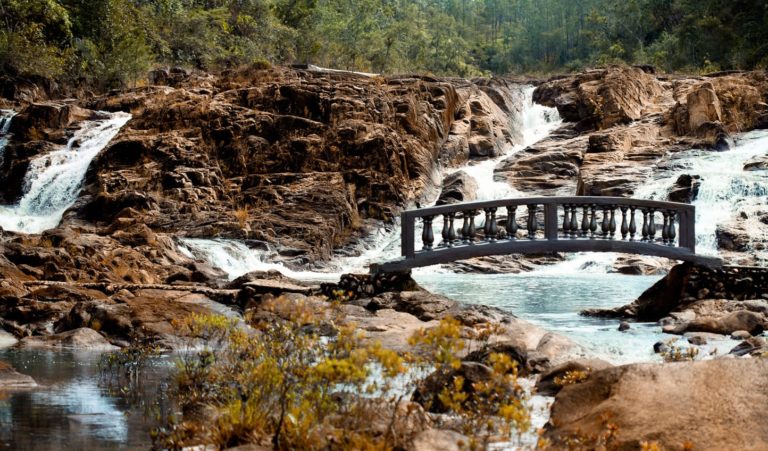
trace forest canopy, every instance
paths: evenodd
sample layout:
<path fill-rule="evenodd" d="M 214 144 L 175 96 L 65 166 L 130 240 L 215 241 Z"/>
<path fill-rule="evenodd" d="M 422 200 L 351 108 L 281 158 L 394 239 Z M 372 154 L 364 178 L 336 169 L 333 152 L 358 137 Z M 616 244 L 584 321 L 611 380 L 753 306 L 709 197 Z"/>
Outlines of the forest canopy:
<path fill-rule="evenodd" d="M 133 83 L 154 66 L 177 66 L 205 70 L 217 70 L 252 64 L 310 63 L 328 67 L 384 73 L 416 71 L 463 76 L 579 70 L 591 66 L 619 62 L 656 65 L 660 70 L 694 72 L 768 67 L 768 1 L 764 0 L 0 0 L 0 64 L 3 72 L 12 76 L 39 76 L 77 84 L 110 87 Z"/>

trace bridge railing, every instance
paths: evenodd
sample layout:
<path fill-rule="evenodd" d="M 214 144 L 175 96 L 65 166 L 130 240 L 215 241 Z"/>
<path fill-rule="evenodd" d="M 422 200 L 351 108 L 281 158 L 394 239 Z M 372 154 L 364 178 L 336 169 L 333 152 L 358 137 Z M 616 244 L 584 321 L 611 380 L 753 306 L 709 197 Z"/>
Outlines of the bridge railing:
<path fill-rule="evenodd" d="M 501 251 L 512 253 L 518 248 L 523 252 L 576 251 L 620 251 L 673 257 L 695 254 L 695 208 L 688 204 L 614 197 L 536 197 L 451 204 L 402 212 L 402 255 L 407 260 L 430 254 L 430 258 L 418 266 L 446 260 L 451 256 L 436 258 L 438 254 L 449 254 L 458 258 L 494 254 L 491 250 L 457 250 L 480 245 L 495 245 Z M 416 237 L 417 221 L 424 223 L 420 237 Z"/>

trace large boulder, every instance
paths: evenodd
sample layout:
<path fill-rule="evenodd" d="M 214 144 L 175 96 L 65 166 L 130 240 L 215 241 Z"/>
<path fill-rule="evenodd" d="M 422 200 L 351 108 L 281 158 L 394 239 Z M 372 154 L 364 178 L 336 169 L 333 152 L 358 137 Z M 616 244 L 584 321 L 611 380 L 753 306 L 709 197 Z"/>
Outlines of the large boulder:
<path fill-rule="evenodd" d="M 435 205 L 441 205 L 471 201 L 477 198 L 478 185 L 475 179 L 464 171 L 457 171 L 447 176 L 443 181 L 443 185 L 442 190 L 438 199 Z"/>
<path fill-rule="evenodd" d="M 577 437 L 590 448 L 590 438 L 612 433 L 608 446 L 612 449 L 640 449 L 642 442 L 658 444 L 662 449 L 732 449 L 755 450 L 768 448 L 768 424 L 765 420 L 763 408 L 768 402 L 768 359 L 720 359 L 704 361 L 669 364 L 637 364 L 617 367 L 595 372 L 584 382 L 564 387 L 556 397 L 545 435 L 558 447 Z"/>
<path fill-rule="evenodd" d="M 636 67 L 611 66 L 607 68 L 595 70 L 569 77 L 553 79 L 540 85 L 534 93 L 534 100 L 545 105 L 558 108 L 561 116 L 567 121 L 579 123 L 582 129 L 603 129 L 640 119 L 663 92 L 663 88 L 654 76 Z"/>
<path fill-rule="evenodd" d="M 38 385 L 32 377 L 18 372 L 12 367 L 4 361 L 0 361 L 0 391 L 4 391 L 23 390 L 36 388 Z"/>

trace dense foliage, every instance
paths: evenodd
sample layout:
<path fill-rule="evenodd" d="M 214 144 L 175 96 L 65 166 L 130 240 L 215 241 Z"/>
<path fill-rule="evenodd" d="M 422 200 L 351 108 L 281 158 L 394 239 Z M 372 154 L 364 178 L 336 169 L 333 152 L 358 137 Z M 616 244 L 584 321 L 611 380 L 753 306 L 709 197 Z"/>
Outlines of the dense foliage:
<path fill-rule="evenodd" d="M 113 86 L 132 82 L 154 65 L 176 65 L 209 70 L 267 61 L 274 63 L 307 62 L 330 67 L 379 72 L 425 71 L 441 74 L 463 75 L 564 70 L 617 61 L 656 65 L 666 70 L 705 70 L 768 67 L 768 2 L 764 0 L 34 0 L 0 0 L 0 64 L 6 73 L 43 76 L 92 85 Z"/>

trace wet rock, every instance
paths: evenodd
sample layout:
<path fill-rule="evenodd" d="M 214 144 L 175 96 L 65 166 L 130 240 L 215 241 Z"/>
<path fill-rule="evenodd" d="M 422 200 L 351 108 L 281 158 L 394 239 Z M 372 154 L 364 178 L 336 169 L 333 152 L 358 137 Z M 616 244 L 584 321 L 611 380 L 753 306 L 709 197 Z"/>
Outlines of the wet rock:
<path fill-rule="evenodd" d="M 745 163 L 743 169 L 746 171 L 759 171 L 768 170 L 768 156 L 758 156 L 754 157 Z"/>
<path fill-rule="evenodd" d="M 766 344 L 766 340 L 760 337 L 750 337 L 731 349 L 729 353 L 730 354 L 740 357 L 746 355 L 759 355 L 768 351 L 768 345 Z"/>
<path fill-rule="evenodd" d="M 673 364 L 634 364 L 593 372 L 585 382 L 568 386 L 559 391 L 551 410 L 552 414 L 544 435 L 557 447 L 572 437 L 597 437 L 605 428 L 606 421 L 615 425 L 611 446 L 621 449 L 638 448 L 641 442 L 655 442 L 664 449 L 675 449 L 685 442 L 696 448 L 727 449 L 758 449 L 768 446 L 768 432 L 760 406 L 768 402 L 768 389 L 764 375 L 768 369 L 768 359 L 718 359 L 696 362 L 681 362 Z M 707 427 L 702 427 L 702 419 L 706 419 Z M 695 409 L 696 415 L 690 415 L 691 409 Z"/>
<path fill-rule="evenodd" d="M 565 376 L 573 376 L 577 374 L 585 376 L 580 382 L 587 379 L 592 372 L 612 367 L 611 363 L 598 359 L 581 359 L 567 362 L 557 366 L 541 374 L 538 379 L 535 386 L 537 394 L 548 396 L 554 396 L 565 386 L 557 381 Z"/>
<path fill-rule="evenodd" d="M 619 323 L 618 330 L 621 331 L 626 331 L 630 329 L 630 324 L 627 322 L 623 321 Z"/>
<path fill-rule="evenodd" d="M 447 176 L 443 181 L 443 188 L 435 205 L 441 205 L 471 201 L 476 199 L 478 187 L 474 177 L 469 176 L 465 171 L 458 171 Z"/>
<path fill-rule="evenodd" d="M 4 391 L 9 391 L 33 389 L 39 386 L 32 377 L 18 372 L 8 364 L 0 360 L 0 388 Z"/>
<path fill-rule="evenodd" d="M 410 451 L 459 451 L 465 449 L 470 442 L 468 437 L 455 431 L 447 429 L 428 429 L 415 436 L 411 444 L 407 449 Z"/>
<path fill-rule="evenodd" d="M 664 354 L 668 352 L 669 352 L 669 346 L 665 343 L 660 341 L 655 343 L 654 343 L 653 347 L 654 353 L 660 354 Z"/>
<path fill-rule="evenodd" d="M 422 405 L 427 411 L 434 413 L 446 413 L 450 410 L 440 399 L 440 395 L 446 387 L 452 386 L 454 380 L 458 377 L 463 379 L 462 391 L 468 395 L 467 403 L 471 402 L 473 397 L 480 394 L 476 392 L 474 387 L 487 381 L 493 376 L 493 370 L 489 367 L 481 363 L 463 361 L 458 368 L 444 371 L 436 371 L 423 380 L 416 389 L 412 397 L 412 401 Z"/>
<path fill-rule="evenodd" d="M 730 337 L 735 340 L 745 340 L 751 337 L 752 335 L 751 333 L 745 330 L 738 330 L 731 333 Z"/>
<path fill-rule="evenodd" d="M 668 200 L 672 202 L 692 203 L 697 197 L 701 182 L 700 176 L 696 175 L 692 176 L 684 173 L 683 175 L 679 176 L 668 195 Z"/>
<path fill-rule="evenodd" d="M 117 347 L 113 345 L 95 330 L 88 328 L 80 328 L 69 331 L 45 336 L 35 336 L 27 337 L 21 340 L 20 345 L 27 348 L 44 347 L 105 351 L 115 350 Z"/>

